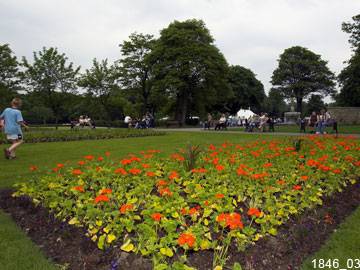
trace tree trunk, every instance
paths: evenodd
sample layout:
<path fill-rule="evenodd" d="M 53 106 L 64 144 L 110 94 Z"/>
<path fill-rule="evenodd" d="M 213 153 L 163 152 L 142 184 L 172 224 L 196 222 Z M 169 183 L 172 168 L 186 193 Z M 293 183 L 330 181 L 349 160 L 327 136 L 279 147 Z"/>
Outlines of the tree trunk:
<path fill-rule="evenodd" d="M 188 101 L 186 95 L 182 95 L 178 97 L 176 113 L 176 117 L 175 115 L 176 120 L 178 120 L 181 125 L 184 125 L 185 123 L 186 116 L 188 104 Z"/>
<path fill-rule="evenodd" d="M 297 104 L 296 105 L 296 111 L 302 113 L 302 102 L 303 98 L 301 97 L 297 97 L 296 100 Z"/>

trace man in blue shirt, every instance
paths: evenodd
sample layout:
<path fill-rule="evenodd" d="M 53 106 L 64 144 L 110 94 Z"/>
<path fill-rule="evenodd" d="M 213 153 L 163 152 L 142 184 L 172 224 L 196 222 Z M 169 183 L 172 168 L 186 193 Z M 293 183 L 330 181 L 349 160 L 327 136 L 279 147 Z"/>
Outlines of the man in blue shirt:
<path fill-rule="evenodd" d="M 15 152 L 16 148 L 23 143 L 23 137 L 22 133 L 21 126 L 28 128 L 25 124 L 21 113 L 19 109 L 22 105 L 22 101 L 18 98 L 14 98 L 11 103 L 11 108 L 7 108 L 1 113 L 0 117 L 0 121 L 4 123 L 4 128 L 7 138 L 12 144 L 8 149 L 4 149 L 5 157 L 8 159 L 13 159 L 16 157 Z"/>

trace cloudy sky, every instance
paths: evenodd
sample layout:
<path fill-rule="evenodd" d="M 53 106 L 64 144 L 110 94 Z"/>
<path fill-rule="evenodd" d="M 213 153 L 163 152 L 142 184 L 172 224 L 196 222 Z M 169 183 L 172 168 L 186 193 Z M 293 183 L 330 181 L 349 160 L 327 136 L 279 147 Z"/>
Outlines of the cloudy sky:
<path fill-rule="evenodd" d="M 220 49 L 230 64 L 243 66 L 252 69 L 265 86 L 267 92 L 270 87 L 271 74 L 277 65 L 277 59 L 284 49 L 296 45 L 307 47 L 328 61 L 330 69 L 336 73 L 340 71 L 351 54 L 347 35 L 341 31 L 341 22 L 350 21 L 352 16 L 360 13 L 360 0 L 101 0 L 0 0 L 0 43 L 8 43 L 18 57 L 25 56 L 30 59 L 33 51 L 37 51 L 44 47 L 54 46 L 66 54 L 71 61 L 88 69 L 93 58 L 114 60 L 120 58 L 119 44 L 135 31 L 158 36 L 159 31 L 175 20 L 184 20 L 194 18 L 204 20 Z"/>

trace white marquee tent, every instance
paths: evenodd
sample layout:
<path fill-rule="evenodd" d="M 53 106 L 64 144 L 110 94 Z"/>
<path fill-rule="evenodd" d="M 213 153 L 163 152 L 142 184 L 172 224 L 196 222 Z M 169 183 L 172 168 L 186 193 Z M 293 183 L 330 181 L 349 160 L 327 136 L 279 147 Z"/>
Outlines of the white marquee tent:
<path fill-rule="evenodd" d="M 242 108 L 237 112 L 236 116 L 240 119 L 248 119 L 254 115 L 256 114 L 249 109 L 251 108 L 247 109 L 242 109 Z"/>

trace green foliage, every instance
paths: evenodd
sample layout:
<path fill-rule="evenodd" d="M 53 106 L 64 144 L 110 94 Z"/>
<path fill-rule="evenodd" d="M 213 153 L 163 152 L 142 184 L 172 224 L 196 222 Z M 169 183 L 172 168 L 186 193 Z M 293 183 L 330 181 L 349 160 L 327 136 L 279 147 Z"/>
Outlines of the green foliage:
<path fill-rule="evenodd" d="M 268 112 L 272 116 L 281 117 L 283 113 L 289 110 L 288 106 L 287 105 L 284 100 L 284 98 L 280 92 L 273 88 L 271 88 L 268 95 L 265 99 L 262 105 L 264 111 Z"/>
<path fill-rule="evenodd" d="M 32 128 L 30 132 L 24 132 L 24 141 L 29 143 L 50 142 L 67 141 L 90 140 L 110 139 L 117 138 L 125 138 L 136 137 L 153 136 L 164 135 L 165 133 L 163 132 L 151 130 L 120 129 L 82 129 L 70 130 L 70 127 L 66 130 L 45 129 L 41 129 Z M 4 136 L 0 136 L 0 145 L 8 143 Z"/>
<path fill-rule="evenodd" d="M 286 98 L 295 98 L 297 103 L 297 111 L 302 112 L 302 100 L 312 93 L 318 93 L 322 95 L 326 95 L 335 93 L 334 86 L 334 74 L 328 69 L 326 61 L 322 60 L 320 55 L 318 55 L 307 49 L 299 46 L 295 46 L 287 49 L 280 55 L 278 67 L 274 70 L 271 83 L 273 84 L 275 89 L 281 93 Z"/>
<path fill-rule="evenodd" d="M 33 63 L 29 63 L 24 56 L 22 60 L 22 65 L 25 69 L 21 72 L 21 76 L 28 92 L 32 93 L 36 93 L 36 96 L 41 104 L 51 109 L 55 117 L 56 121 L 61 117 L 61 113 L 65 104 L 68 102 L 66 93 L 76 93 L 76 83 L 77 77 L 80 67 L 74 68 L 72 63 L 67 64 L 67 57 L 63 54 L 59 54 L 56 48 L 50 48 L 48 49 L 44 47 L 42 51 L 34 52 L 33 58 Z"/>
<path fill-rule="evenodd" d="M 245 108 L 252 107 L 250 108 L 257 112 L 261 111 L 261 107 L 262 103 L 266 96 L 265 97 L 264 87 L 262 83 L 257 79 L 255 74 L 251 70 L 241 66 L 230 66 L 229 78 L 229 82 L 233 92 L 234 96 L 230 98 L 230 101 L 227 106 L 230 108 L 230 113 L 235 115 L 240 108 Z"/>
<path fill-rule="evenodd" d="M 153 68 L 156 79 L 156 86 L 169 100 L 174 105 L 175 111 L 175 118 L 183 124 L 186 117 L 191 113 L 204 113 L 207 107 L 223 102 L 224 104 L 231 94 L 231 90 L 228 85 L 227 81 L 228 71 L 228 66 L 224 57 L 218 49 L 213 43 L 214 41 L 203 21 L 194 19 L 181 22 L 175 21 L 162 31 L 159 39 L 155 44 L 154 48 L 150 56 L 151 61 L 154 63 Z"/>
<path fill-rule="evenodd" d="M 342 30 L 347 33 L 350 34 L 349 42 L 351 45 L 354 51 L 360 50 L 360 14 L 357 15 L 352 17 L 353 21 L 352 23 L 350 22 L 343 22 L 342 25 Z"/>
<path fill-rule="evenodd" d="M 312 94 L 309 99 L 307 103 L 306 104 L 306 108 L 305 115 L 309 116 L 313 111 L 318 112 L 320 112 L 320 110 L 325 108 L 325 104 L 323 101 L 322 97 L 319 95 Z"/>
<path fill-rule="evenodd" d="M 185 170 L 189 172 L 196 167 L 196 164 L 199 158 L 199 156 L 201 153 L 201 147 L 198 145 L 192 146 L 194 145 L 189 144 L 188 145 L 184 154 L 185 160 L 184 159 L 184 164 Z"/>
<path fill-rule="evenodd" d="M 152 68 L 152 64 L 149 60 L 149 55 L 151 52 L 155 42 L 155 40 L 152 35 L 147 35 L 134 33 L 129 36 L 129 40 L 124 42 L 120 45 L 121 49 L 122 57 L 118 62 L 119 80 L 126 93 L 127 98 L 134 104 L 139 106 L 137 113 L 140 116 L 149 111 L 153 112 L 156 106 L 160 104 L 158 98 L 162 98 L 156 95 L 153 85 L 154 78 Z"/>

